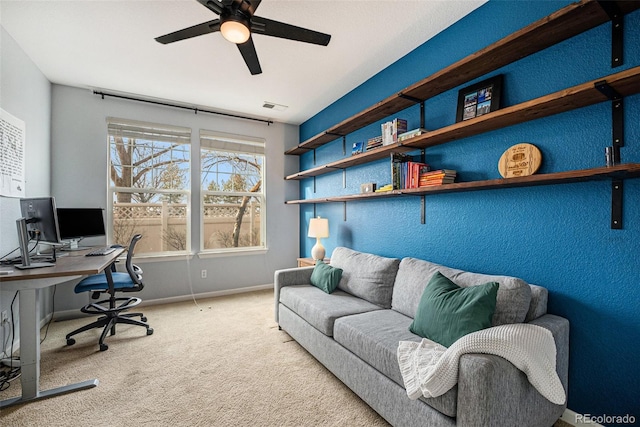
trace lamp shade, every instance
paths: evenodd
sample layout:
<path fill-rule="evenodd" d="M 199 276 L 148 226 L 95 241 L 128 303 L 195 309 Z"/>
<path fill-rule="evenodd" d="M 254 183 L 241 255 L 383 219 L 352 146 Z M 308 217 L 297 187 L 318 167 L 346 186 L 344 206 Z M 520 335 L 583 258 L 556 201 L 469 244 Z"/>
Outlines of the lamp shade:
<path fill-rule="evenodd" d="M 321 238 L 325 238 L 329 237 L 329 230 L 328 219 L 326 218 L 316 217 L 318 218 L 311 218 L 309 224 L 308 237 Z"/>

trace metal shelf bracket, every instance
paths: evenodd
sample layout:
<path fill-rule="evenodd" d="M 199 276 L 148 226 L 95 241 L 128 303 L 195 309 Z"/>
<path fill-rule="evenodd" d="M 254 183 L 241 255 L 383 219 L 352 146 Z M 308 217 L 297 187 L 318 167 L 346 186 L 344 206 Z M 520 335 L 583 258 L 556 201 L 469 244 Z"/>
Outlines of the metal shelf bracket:
<path fill-rule="evenodd" d="M 622 96 L 604 81 L 595 83 L 595 87 L 612 101 L 612 159 L 613 165 L 621 164 L 620 148 L 624 146 L 624 105 Z M 623 191 L 623 181 L 620 179 L 614 179 L 612 183 L 611 218 L 611 229 L 622 229 Z"/>
<path fill-rule="evenodd" d="M 595 83 L 595 87 L 612 101 L 612 145 L 614 148 L 614 164 L 620 164 L 620 147 L 624 147 L 624 98 L 604 80 Z"/>
<path fill-rule="evenodd" d="M 611 1 L 600 1 L 597 2 L 610 18 L 612 26 L 612 33 L 611 66 L 614 68 L 623 64 L 623 38 L 624 18 L 624 14 L 616 3 Z"/>
<path fill-rule="evenodd" d="M 612 183 L 612 194 L 611 217 L 611 229 L 622 229 L 622 209 L 623 201 L 622 203 L 623 193 L 623 180 L 613 180 Z"/>

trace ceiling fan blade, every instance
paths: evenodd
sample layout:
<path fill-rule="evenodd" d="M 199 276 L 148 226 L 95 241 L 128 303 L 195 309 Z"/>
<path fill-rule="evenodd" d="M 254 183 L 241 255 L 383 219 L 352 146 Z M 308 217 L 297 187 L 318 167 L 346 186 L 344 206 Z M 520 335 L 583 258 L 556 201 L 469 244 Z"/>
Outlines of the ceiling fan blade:
<path fill-rule="evenodd" d="M 260 17 L 254 16 L 251 21 L 251 29 L 253 33 L 282 38 L 303 42 L 327 46 L 331 37 L 330 35 L 276 21 Z"/>
<path fill-rule="evenodd" d="M 251 37 L 249 37 L 248 41 L 242 44 L 237 45 L 240 52 L 242 56 L 252 75 L 254 75 L 262 73 L 261 67 L 259 62 L 253 41 Z"/>
<path fill-rule="evenodd" d="M 157 42 L 164 44 L 172 43 L 178 41 L 198 36 L 218 31 L 220 27 L 220 21 L 217 19 L 210 21 L 177 31 L 155 38 Z"/>

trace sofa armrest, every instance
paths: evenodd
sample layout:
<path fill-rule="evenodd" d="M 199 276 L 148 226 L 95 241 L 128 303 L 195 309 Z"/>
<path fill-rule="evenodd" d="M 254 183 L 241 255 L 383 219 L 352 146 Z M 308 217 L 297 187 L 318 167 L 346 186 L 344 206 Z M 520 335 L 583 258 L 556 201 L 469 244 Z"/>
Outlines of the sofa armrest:
<path fill-rule="evenodd" d="M 314 268 L 314 266 L 310 266 L 306 267 L 301 267 L 278 270 L 275 271 L 274 276 L 274 292 L 275 314 L 275 321 L 278 322 L 278 307 L 281 288 L 285 286 L 310 284 L 310 278 Z"/>
<path fill-rule="evenodd" d="M 525 374 L 505 359 L 496 355 L 474 354 L 465 354 L 460 359 L 458 389 L 457 426 L 500 425 L 535 426 L 551 426 L 562 414 L 566 406 L 553 404 L 540 394 L 529 382 Z M 530 323 L 547 328 L 552 332 L 556 346 L 556 369 L 566 393 L 567 392 L 569 325 L 568 320 L 557 316 L 546 314 Z"/>

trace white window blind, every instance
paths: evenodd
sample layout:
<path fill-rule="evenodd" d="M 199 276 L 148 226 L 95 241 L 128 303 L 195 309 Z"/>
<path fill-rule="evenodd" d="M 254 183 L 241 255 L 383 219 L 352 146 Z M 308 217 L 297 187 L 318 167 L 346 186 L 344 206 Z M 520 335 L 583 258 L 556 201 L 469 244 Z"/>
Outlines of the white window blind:
<path fill-rule="evenodd" d="M 182 144 L 190 144 L 191 129 L 189 128 L 134 121 L 122 119 L 108 118 L 108 133 L 111 135 L 129 138 L 151 140 Z"/>
<path fill-rule="evenodd" d="M 265 154 L 265 144 L 264 139 L 243 136 L 243 137 L 223 133 L 204 130 L 200 130 L 200 135 L 201 147 L 206 148 L 229 152 L 241 152 L 249 154 Z"/>

